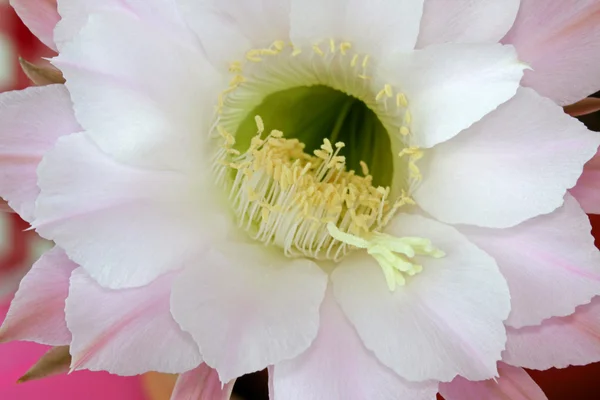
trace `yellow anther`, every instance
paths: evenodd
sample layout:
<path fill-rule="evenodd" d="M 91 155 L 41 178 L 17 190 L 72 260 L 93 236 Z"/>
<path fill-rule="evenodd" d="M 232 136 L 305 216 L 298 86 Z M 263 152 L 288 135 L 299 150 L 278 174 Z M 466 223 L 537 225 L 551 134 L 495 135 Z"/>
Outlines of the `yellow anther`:
<path fill-rule="evenodd" d="M 261 50 L 259 49 L 251 49 L 253 50 L 249 50 L 246 54 L 246 58 L 248 61 L 255 62 L 261 62 L 262 60 L 261 56 L 260 58 Z"/>
<path fill-rule="evenodd" d="M 336 148 L 339 149 L 343 148 L 345 147 L 345 143 L 343 142 L 336 142 L 335 145 Z"/>
<path fill-rule="evenodd" d="M 264 123 L 262 119 L 259 115 L 256 115 L 255 118 L 255 122 L 257 126 L 258 132 L 259 135 L 263 133 L 265 128 L 264 125 Z"/>
<path fill-rule="evenodd" d="M 419 147 L 407 147 L 402 150 L 399 154 L 400 158 L 406 155 L 408 155 L 412 157 L 416 157 L 421 158 L 422 154 L 422 149 L 421 151 Z"/>
<path fill-rule="evenodd" d="M 409 110 L 406 110 L 405 114 L 404 115 L 404 123 L 408 125 L 410 125 L 412 121 L 412 116 Z"/>
<path fill-rule="evenodd" d="M 357 75 L 357 77 L 363 80 L 370 80 L 371 78 L 371 77 L 364 74 L 361 74 Z"/>
<path fill-rule="evenodd" d="M 386 96 L 390 98 L 393 96 L 393 90 L 391 85 L 389 84 L 385 84 L 384 87 L 384 91 Z"/>
<path fill-rule="evenodd" d="M 335 53 L 336 49 L 336 47 L 334 39 L 330 38 L 332 39 L 329 39 L 330 52 L 333 53 Z"/>
<path fill-rule="evenodd" d="M 278 40 L 274 42 L 273 41 L 272 47 L 279 52 L 281 52 L 285 47 L 285 42 L 282 40 Z"/>
<path fill-rule="evenodd" d="M 276 138 L 282 138 L 283 136 L 283 132 L 278 130 L 272 130 L 270 134 L 271 137 Z"/>
<path fill-rule="evenodd" d="M 422 179 L 422 175 L 419 169 L 416 164 L 415 164 L 411 162 L 408 164 L 409 172 L 409 176 L 417 180 L 421 180 Z"/>
<path fill-rule="evenodd" d="M 322 57 L 324 56 L 324 52 L 323 51 L 319 46 L 318 44 L 314 44 L 312 47 L 313 51 L 317 54 Z"/>
<path fill-rule="evenodd" d="M 293 47 L 293 49 L 291 54 L 294 58 L 295 57 L 302 53 L 302 50 L 299 48 Z"/>
<path fill-rule="evenodd" d="M 410 134 L 410 130 L 405 126 L 402 126 L 399 131 L 402 136 L 408 136 Z"/>
<path fill-rule="evenodd" d="M 397 93 L 396 98 L 396 103 L 398 107 L 402 107 L 406 108 L 408 106 L 408 102 L 406 97 L 404 93 Z"/>
<path fill-rule="evenodd" d="M 229 72 L 234 73 L 241 73 L 242 71 L 242 65 L 240 61 L 233 61 L 229 66 Z"/>
<path fill-rule="evenodd" d="M 351 67 L 354 68 L 356 66 L 359 55 L 357 54 L 355 54 L 352 58 L 350 64 Z"/>
<path fill-rule="evenodd" d="M 240 74 L 236 74 L 232 79 L 229 84 L 230 88 L 234 88 L 238 86 L 245 81 L 245 78 Z"/>
<path fill-rule="evenodd" d="M 361 160 L 359 163 L 360 163 L 361 168 L 363 176 L 365 176 L 369 175 L 369 170 L 368 166 L 365 162 Z"/>
<path fill-rule="evenodd" d="M 329 153 L 333 153 L 333 151 L 334 151 L 331 143 L 329 139 L 325 138 L 324 141 L 323 145 L 320 146 L 320 148 L 328 152 Z"/>
<path fill-rule="evenodd" d="M 366 69 L 369 61 L 370 57 L 369 55 L 365 55 L 362 62 L 362 68 L 365 69 Z"/>
<path fill-rule="evenodd" d="M 340 48 L 340 52 L 342 55 L 346 55 L 347 51 L 352 47 L 352 44 L 349 42 L 341 42 L 339 48 Z"/>
<path fill-rule="evenodd" d="M 386 94 L 385 89 L 383 89 L 379 91 L 375 97 L 375 99 L 377 102 L 381 100 Z"/>

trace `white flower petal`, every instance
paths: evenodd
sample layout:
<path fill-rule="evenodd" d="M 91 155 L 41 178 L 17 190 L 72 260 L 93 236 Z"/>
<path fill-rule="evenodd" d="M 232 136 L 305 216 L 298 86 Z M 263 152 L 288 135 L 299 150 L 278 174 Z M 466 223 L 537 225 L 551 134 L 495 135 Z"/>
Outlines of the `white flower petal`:
<path fill-rule="evenodd" d="M 58 11 L 61 17 L 54 32 L 54 38 L 61 53 L 66 44 L 74 38 L 86 24 L 90 16 L 95 13 L 109 11 L 127 14 L 151 23 L 154 27 L 170 34 L 176 33 L 182 37 L 186 36 L 186 27 L 180 15 L 179 11 L 174 5 L 172 0 L 59 0 L 58 5 Z"/>
<path fill-rule="evenodd" d="M 318 336 L 307 351 L 295 359 L 276 364 L 270 377 L 273 383 L 274 395 L 271 399 L 300 400 L 331 400 L 335 399 L 354 400 L 395 400 L 399 399 L 422 400 L 433 400 L 437 391 L 437 384 L 433 382 L 421 383 L 407 382 L 383 365 L 365 347 L 335 301 L 333 295 L 329 289 L 321 309 L 321 319 Z"/>
<path fill-rule="evenodd" d="M 172 312 L 179 324 L 192 335 L 200 347 L 205 362 L 217 370 L 222 381 L 227 382 L 244 374 L 264 369 L 269 365 L 297 356 L 307 348 L 314 339 L 318 331 L 319 308 L 325 292 L 327 277 L 312 261 L 300 259 L 289 259 L 258 244 L 245 245 L 229 243 L 231 247 L 222 252 L 213 250 L 197 261 L 197 265 L 186 269 L 175 281 L 172 298 Z"/>
<path fill-rule="evenodd" d="M 247 0 L 243 1 L 233 0 L 176 0 L 189 25 L 199 38 L 209 58 L 214 65 L 225 71 L 231 62 L 243 60 L 246 52 L 255 48 L 265 48 L 277 40 L 289 41 L 289 0 Z"/>
<path fill-rule="evenodd" d="M 511 297 L 511 313 L 506 323 L 516 328 L 539 324 L 545 319 L 556 316 L 565 316 L 574 312 L 576 306 L 587 303 L 595 296 L 600 294 L 600 252 L 595 246 L 588 217 L 573 198 L 567 194 L 563 207 L 548 215 L 541 216 L 509 229 L 496 229 L 469 227 L 460 227 L 459 231 L 495 259 L 509 286 Z"/>
<path fill-rule="evenodd" d="M 423 16 L 417 47 L 421 48 L 433 44 L 452 42 L 457 43 L 495 43 L 500 41 L 506 34 L 512 26 L 519 10 L 520 0 L 425 0 Z"/>
<path fill-rule="evenodd" d="M 512 46 L 505 46 L 498 44 L 439 44 L 409 53 L 393 52 L 387 55 L 379 65 L 375 75 L 391 84 L 406 95 L 412 122 L 411 128 L 415 145 L 428 148 L 453 137 L 492 111 L 515 95 L 526 66 L 518 61 L 516 52 Z"/>
<path fill-rule="evenodd" d="M 513 226 L 535 216 L 550 213 L 561 205 L 567 189 L 575 185 L 583 169 L 584 164 L 595 154 L 600 141 L 600 135 L 586 129 L 584 125 L 567 115 L 549 99 L 543 98 L 530 89 L 521 88 L 515 98 L 454 139 L 441 144 L 430 150 L 422 164 L 423 182 L 413 195 L 420 207 L 438 219 L 450 223 L 461 223 L 487 227 L 502 228 Z"/>
<path fill-rule="evenodd" d="M 183 267 L 191 260 L 198 257 L 227 227 L 227 221 L 221 218 L 217 206 L 210 206 L 208 201 L 218 199 L 188 176 L 170 171 L 160 171 L 137 168 L 119 163 L 101 151 L 85 132 L 61 138 L 54 149 L 46 155 L 38 170 L 41 193 L 38 199 L 34 227 L 43 237 L 50 238 L 64 248 L 70 258 L 82 266 L 103 286 L 119 288 L 145 285 L 163 273 Z"/>
<path fill-rule="evenodd" d="M 152 283 L 142 288 L 118 290 L 105 289 L 98 285 L 81 267 L 73 272 L 70 282 L 69 296 L 66 302 L 66 320 L 73 337 L 70 347 L 73 369 L 105 370 L 115 374 L 129 376 L 151 371 L 170 373 L 181 373 L 193 369 L 202 362 L 197 346 L 189 335 L 181 330 L 172 317 L 170 311 L 170 295 L 174 275 L 164 275 Z"/>
<path fill-rule="evenodd" d="M 328 44 L 330 39 L 350 42 L 356 51 L 372 55 L 377 58 L 387 52 L 395 50 L 400 51 L 409 51 L 414 49 L 418 35 L 423 6 L 423 0 L 376 0 L 372 1 L 354 0 L 291 0 L 291 37 L 294 44 L 311 46 L 320 42 Z"/>
<path fill-rule="evenodd" d="M 109 13 L 91 14 L 89 21 L 73 41 L 64 48 L 54 62 L 64 73 L 78 119 L 84 129 L 89 131 L 103 150 L 128 163 L 167 169 L 197 170 L 201 161 L 206 157 L 204 148 L 216 104 L 220 79 L 202 53 L 200 47 L 180 42 L 177 35 L 169 35 L 156 29 L 146 21 L 124 13 Z"/>
<path fill-rule="evenodd" d="M 423 265 L 423 271 L 408 280 L 407 284 L 390 293 L 381 269 L 373 259 L 365 254 L 350 256 L 342 261 L 332 276 L 335 296 L 345 313 L 356 328 L 366 347 L 372 350 L 380 361 L 408 380 L 415 381 L 435 380 L 450 381 L 458 374 L 472 380 L 487 379 L 496 375 L 496 363 L 500 358 L 506 338 L 503 322 L 511 311 L 508 288 L 493 259 L 470 242 L 453 228 L 420 216 L 403 214 L 396 217 L 386 231 L 395 236 L 416 236 L 430 239 L 435 246 L 446 253 L 445 257 L 438 259 L 424 257 L 418 261 Z"/>

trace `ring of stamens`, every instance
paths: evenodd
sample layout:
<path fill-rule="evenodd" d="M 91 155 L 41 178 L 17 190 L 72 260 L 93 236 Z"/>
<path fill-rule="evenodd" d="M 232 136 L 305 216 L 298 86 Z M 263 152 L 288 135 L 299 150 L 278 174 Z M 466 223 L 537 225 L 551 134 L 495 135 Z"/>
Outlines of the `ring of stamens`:
<path fill-rule="evenodd" d="M 246 150 L 237 149 L 234 134 L 242 116 L 246 116 L 254 104 L 247 105 L 252 86 L 263 81 L 243 73 L 247 67 L 280 57 L 291 64 L 306 51 L 276 40 L 269 48 L 249 50 L 245 61 L 231 63 L 229 70 L 234 75 L 227 89 L 222 92 L 218 99 L 216 120 L 211 131 L 219 135 L 222 141 L 213 164 L 218 184 L 229 192 L 229 199 L 240 224 L 255 240 L 280 246 L 286 255 L 292 257 L 301 256 L 338 261 L 352 249 L 363 248 L 381 265 L 390 291 L 405 283 L 405 277 L 420 272 L 421 266 L 410 261 L 415 255 L 442 256 L 442 252 L 434 248 L 428 240 L 420 238 L 394 238 L 380 232 L 399 209 L 406 204 L 415 204 L 409 194 L 422 178 L 417 163 L 424 153 L 418 148 L 411 145 L 411 116 L 406 95 L 396 90 L 389 84 L 384 84 L 382 89 L 374 93 L 367 83 L 371 81 L 369 56 L 351 52 L 351 43 L 330 41 L 325 45 L 316 43 L 309 51 L 308 60 L 313 64 L 318 58 L 341 65 L 345 62 L 351 73 L 343 76 L 343 82 L 337 82 L 332 73 L 328 81 L 318 74 L 304 74 L 301 82 L 285 82 L 275 85 L 279 90 L 295 85 L 304 86 L 323 84 L 342 91 L 363 101 L 369 108 L 379 110 L 387 119 L 386 129 L 396 131 L 403 144 L 397 153 L 404 158 L 408 170 L 407 185 L 392 196 L 390 187 L 375 186 L 366 163 L 360 162 L 362 176 L 351 170 L 347 170 L 345 157 L 339 154 L 345 143 L 339 142 L 333 144 L 325 138 L 322 146 L 311 154 L 305 152 L 304 144 L 298 140 L 285 138 L 282 132 L 275 130 L 266 135 L 261 116 L 255 116 L 257 131 Z"/>
<path fill-rule="evenodd" d="M 258 131 L 247 151 L 241 154 L 233 148 L 235 141 L 234 137 L 221 129 L 225 142 L 217 156 L 216 174 L 228 188 L 232 205 L 239 218 L 239 223 L 256 239 L 268 244 L 275 243 L 282 247 L 287 256 L 307 256 L 318 259 L 339 260 L 350 248 L 347 243 L 336 239 L 328 232 L 327 224 L 333 223 L 345 232 L 357 235 L 363 235 L 382 228 L 402 205 L 413 202 L 406 194 L 392 203 L 389 198 L 390 188 L 374 187 L 366 165 L 362 163 L 364 176 L 346 170 L 345 157 L 338 154 L 345 144 L 339 142 L 333 145 L 325 138 L 323 145 L 311 155 L 304 152 L 304 145 L 297 140 L 284 138 L 282 132 L 273 131 L 265 138 L 261 139 L 264 129 L 261 117 L 256 116 Z M 234 178 L 226 176 L 232 173 Z"/>

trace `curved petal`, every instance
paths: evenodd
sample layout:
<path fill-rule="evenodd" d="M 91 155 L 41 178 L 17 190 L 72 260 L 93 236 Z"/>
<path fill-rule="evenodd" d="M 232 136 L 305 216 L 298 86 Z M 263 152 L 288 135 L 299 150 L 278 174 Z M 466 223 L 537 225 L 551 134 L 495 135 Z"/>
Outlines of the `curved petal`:
<path fill-rule="evenodd" d="M 183 38 L 188 34 L 186 26 L 173 0 L 59 0 L 58 5 L 58 12 L 62 18 L 56 27 L 55 36 L 56 43 L 61 52 L 64 46 L 74 38 L 86 24 L 92 14 L 105 11 L 118 12 L 131 15 L 148 23 L 161 30 L 170 34 L 176 34 Z"/>
<path fill-rule="evenodd" d="M 6 199 L 11 207 L 24 219 L 31 223 L 34 217 L 35 200 L 39 193 L 36 170 L 45 152 L 51 148 L 59 137 L 81 130 L 74 116 L 69 93 L 63 85 L 49 85 L 51 86 L 29 88 L 22 91 L 8 92 L 0 94 L 0 159 L 0 196 Z"/>
<path fill-rule="evenodd" d="M 57 0 L 10 0 L 10 4 L 15 10 L 19 17 L 37 38 L 47 46 L 55 50 L 57 50 L 53 37 L 53 32 L 56 25 L 60 19 L 57 9 Z"/>
<path fill-rule="evenodd" d="M 430 46 L 424 49 L 408 53 L 391 52 L 379 65 L 377 74 L 404 93 L 408 101 L 414 145 L 428 148 L 451 138 L 483 117 L 514 96 L 517 91 L 525 66 L 518 61 L 514 47 L 497 44 L 453 44 L 449 43 Z"/>
<path fill-rule="evenodd" d="M 43 237 L 50 238 L 65 249 L 70 258 L 82 266 L 103 286 L 113 288 L 144 286 L 162 274 L 183 267 L 186 263 L 202 254 L 212 241 L 217 241 L 228 227 L 228 221 L 222 218 L 216 205 L 209 205 L 212 193 L 203 193 L 194 178 L 170 171 L 142 169 L 121 164 L 104 154 L 85 132 L 61 138 L 54 149 L 46 155 L 38 170 L 41 193 L 38 199 L 34 227 Z"/>
<path fill-rule="evenodd" d="M 165 275 L 143 288 L 127 289 L 116 291 L 100 287 L 82 268 L 77 268 L 71 276 L 69 295 L 66 302 L 66 322 L 73 336 L 70 350 L 73 358 L 71 365 L 72 370 L 87 369 L 96 371 L 103 370 L 120 375 L 135 375 L 149 371 L 155 371 L 169 373 L 181 373 L 197 367 L 202 361 L 197 346 L 189 335 L 181 330 L 171 316 L 169 299 L 174 275 Z"/>
<path fill-rule="evenodd" d="M 195 266 L 189 267 L 179 276 L 174 285 L 172 299 L 172 313 L 184 330 L 189 331 L 199 345 L 206 363 L 217 370 L 222 381 L 227 382 L 246 373 L 258 371 L 283 360 L 295 357 L 306 350 L 317 334 L 319 316 L 318 311 L 325 292 L 327 277 L 312 261 L 301 259 L 289 259 L 258 244 L 244 245 L 231 245 L 224 251 L 211 250 Z"/>
<path fill-rule="evenodd" d="M 595 297 L 590 304 L 578 307 L 575 313 L 567 317 L 549 319 L 539 326 L 522 328 L 523 329 L 508 328 L 506 350 L 503 354 L 503 361 L 509 364 L 526 368 L 541 370 L 552 368 L 564 368 L 570 365 L 584 365 L 600 361 L 600 297 Z"/>
<path fill-rule="evenodd" d="M 206 167 L 205 143 L 207 139 L 220 80 L 199 49 L 179 41 L 177 36 L 166 34 L 145 21 L 123 13 L 101 13 L 90 16 L 89 21 L 76 38 L 64 48 L 54 62 L 64 73 L 79 122 L 88 131 L 103 150 L 128 163 L 166 169 L 194 171 Z"/>
<path fill-rule="evenodd" d="M 274 366 L 272 377 L 274 396 L 270 399 L 301 400 L 330 400 L 334 399 L 355 400 L 395 400 L 399 399 L 422 400 L 433 400 L 437 391 L 437 382 L 417 383 L 405 381 L 379 362 L 364 346 L 337 304 L 329 289 L 321 310 L 321 318 L 318 336 L 308 350 L 295 359 L 278 363 Z"/>
<path fill-rule="evenodd" d="M 505 323 L 516 328 L 540 324 L 545 319 L 556 316 L 565 316 L 574 312 L 576 306 L 587 303 L 595 296 L 600 294 L 600 252 L 595 246 L 588 217 L 572 197 L 567 195 L 564 206 L 551 214 L 538 217 L 512 228 L 502 230 L 470 227 L 460 227 L 459 230 L 475 244 L 494 258 L 508 283 L 511 295 L 511 314 Z"/>
<path fill-rule="evenodd" d="M 500 358 L 506 338 L 503 322 L 510 311 L 510 298 L 507 286 L 493 259 L 470 242 L 453 228 L 420 216 L 403 214 L 396 217 L 387 231 L 396 237 L 413 236 L 428 238 L 437 247 L 445 252 L 446 256 L 440 259 L 422 258 L 423 271 L 407 281 L 406 285 L 391 292 L 378 265 L 369 255 L 359 254 L 343 260 L 332 275 L 335 296 L 345 313 L 356 328 L 366 347 L 374 352 L 380 361 L 408 380 L 415 381 L 435 380 L 450 381 L 458 374 L 473 380 L 487 379 L 496 375 L 496 363 Z"/>
<path fill-rule="evenodd" d="M 54 346 L 68 345 L 71 340 L 71 334 L 67 328 L 65 320 L 65 303 L 68 293 L 70 275 L 77 265 L 70 261 L 62 249 L 57 247 L 45 253 L 33 266 L 27 275 L 23 278 L 0 331 L 0 340 L 4 341 L 21 340 L 31 341 Z"/>
<path fill-rule="evenodd" d="M 513 99 L 452 140 L 437 146 L 428 153 L 422 164 L 423 181 L 414 194 L 414 198 L 422 208 L 436 218 L 448 223 L 462 223 L 485 227 L 502 228 L 513 226 L 538 215 L 550 213 L 561 205 L 566 191 L 574 185 L 581 174 L 584 165 L 594 154 L 600 143 L 600 135 L 590 131 L 581 123 L 565 114 L 562 109 L 551 101 L 540 96 L 530 89 L 522 88 Z"/>
<path fill-rule="evenodd" d="M 526 372 L 521 368 L 513 367 L 500 362 L 498 366 L 499 377 L 493 380 L 477 381 L 469 381 L 459 376 L 450 383 L 444 383 L 440 385 L 440 394 L 447 400 L 483 400 L 548 400 L 546 396 L 541 389 Z"/>
<path fill-rule="evenodd" d="M 170 400 L 229 400 L 233 389 L 234 381 L 224 384 L 220 382 L 217 372 L 203 363 L 199 367 L 180 375 L 177 380 L 175 388 Z"/>
<path fill-rule="evenodd" d="M 309 0 L 291 0 L 291 39 L 295 45 L 311 46 L 320 42 L 327 42 L 331 39 L 351 42 L 353 47 L 359 52 L 370 54 L 377 58 L 390 51 L 397 51 L 406 52 L 414 49 L 417 39 L 423 8 L 423 0 L 378 0 L 366 2 L 361 0 L 339 0 L 331 1 Z"/>
<path fill-rule="evenodd" d="M 241 2 L 237 0 L 175 0 L 192 30 L 196 33 L 213 65 L 225 71 L 231 62 L 243 60 L 246 52 L 254 48 L 265 48 L 277 40 L 289 41 L 290 0 L 248 0 Z"/>
<path fill-rule="evenodd" d="M 585 166 L 582 174 L 574 188 L 569 191 L 577 200 L 586 213 L 591 214 L 600 214 L 600 153 L 597 153 Z"/>
<path fill-rule="evenodd" d="M 573 2 L 561 0 L 521 0 L 521 6 L 513 28 L 502 41 L 514 45 L 519 53 L 519 58 L 531 65 L 533 70 L 526 72 L 523 84 L 532 88 L 542 95 L 550 98 L 561 105 L 572 104 L 600 90 L 600 70 L 597 65 L 600 61 L 600 3 L 596 0 L 580 0 Z"/>
<path fill-rule="evenodd" d="M 76 38 L 61 50 L 61 54 L 53 61 L 64 73 L 78 120 L 104 151 L 127 163 L 165 169 L 195 171 L 206 166 L 205 144 L 216 104 L 219 79 L 199 49 L 178 40 L 178 36 L 166 34 L 144 20 L 125 13 L 105 13 L 91 15 L 89 21 Z"/>
<path fill-rule="evenodd" d="M 451 42 L 458 43 L 495 43 L 500 41 L 506 34 L 512 26 L 519 10 L 520 0 L 430 0 L 426 0 L 423 13 L 417 47 L 421 48 L 434 44 Z"/>

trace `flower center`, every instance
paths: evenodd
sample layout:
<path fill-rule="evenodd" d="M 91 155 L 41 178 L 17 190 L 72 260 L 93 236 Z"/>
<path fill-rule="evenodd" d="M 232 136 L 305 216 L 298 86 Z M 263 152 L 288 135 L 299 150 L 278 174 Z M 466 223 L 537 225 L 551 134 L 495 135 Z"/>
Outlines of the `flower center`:
<path fill-rule="evenodd" d="M 229 86 L 219 97 L 213 132 L 219 143 L 214 162 L 214 172 L 218 184 L 226 190 L 240 226 L 255 240 L 279 246 L 287 256 L 338 261 L 352 249 L 364 249 L 379 262 L 391 290 L 405 282 L 405 277 L 418 273 L 422 268 L 410 260 L 417 255 L 442 256 L 426 238 L 397 238 L 380 233 L 396 212 L 405 205 L 415 204 L 409 195 L 421 178 L 417 162 L 422 156 L 421 150 L 411 145 L 410 116 L 407 97 L 388 84 L 378 84 L 372 73 L 369 56 L 352 53 L 348 42 L 336 44 L 333 40 L 324 45 L 302 50 L 278 40 L 268 48 L 248 51 L 245 62 L 234 62 L 229 69 L 234 75 Z"/>

